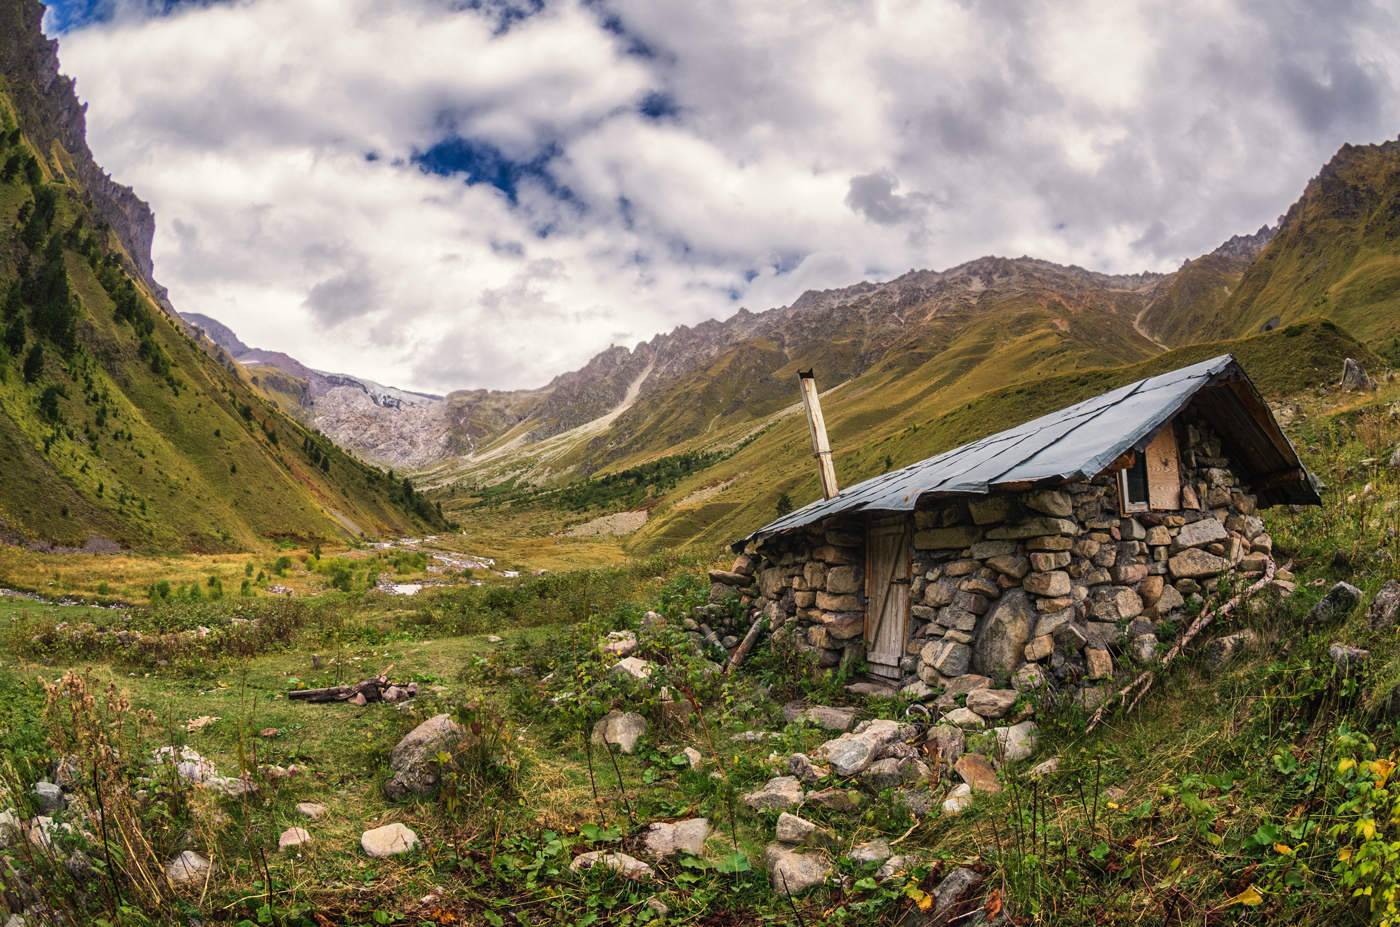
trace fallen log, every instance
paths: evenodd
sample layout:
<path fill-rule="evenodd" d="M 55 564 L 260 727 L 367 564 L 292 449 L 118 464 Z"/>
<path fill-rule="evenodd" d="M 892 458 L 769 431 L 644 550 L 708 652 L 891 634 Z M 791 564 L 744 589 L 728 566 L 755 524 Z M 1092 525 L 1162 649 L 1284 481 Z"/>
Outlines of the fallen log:
<path fill-rule="evenodd" d="M 385 699 L 385 693 L 392 689 L 400 690 L 406 698 L 416 695 L 417 683 L 391 683 L 385 675 L 361 681 L 352 685 L 342 685 L 320 688 L 293 690 L 287 691 L 287 697 L 291 700 L 304 701 L 312 703 L 354 702 L 360 704 L 389 700 L 397 702 L 397 698 Z"/>
<path fill-rule="evenodd" d="M 731 673 L 743 662 L 754 645 L 762 630 L 767 617 L 761 614 L 754 619 L 750 628 L 742 641 L 736 649 L 724 669 L 725 674 Z"/>

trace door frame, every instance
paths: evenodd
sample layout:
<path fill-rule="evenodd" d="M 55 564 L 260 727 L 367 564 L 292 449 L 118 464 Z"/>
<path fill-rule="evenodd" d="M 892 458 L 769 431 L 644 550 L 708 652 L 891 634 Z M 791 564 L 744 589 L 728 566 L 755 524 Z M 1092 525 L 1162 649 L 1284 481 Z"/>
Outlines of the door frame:
<path fill-rule="evenodd" d="M 912 512 L 868 517 L 865 524 L 865 589 L 866 593 L 864 635 L 867 663 L 873 667 L 877 665 L 870 659 L 884 618 L 885 601 L 877 603 L 871 589 L 875 576 L 872 553 L 874 546 L 871 542 L 871 535 L 879 529 L 897 526 L 899 530 L 900 549 L 890 566 L 894 568 L 903 563 L 903 579 L 886 582 L 886 597 L 891 587 L 898 585 L 904 586 L 903 607 L 898 610 L 897 617 L 901 624 L 899 649 L 893 665 L 897 675 L 899 665 L 906 653 L 910 632 L 911 619 L 913 564 L 912 530 L 913 520 Z M 882 663 L 878 666 L 887 667 L 892 665 Z"/>

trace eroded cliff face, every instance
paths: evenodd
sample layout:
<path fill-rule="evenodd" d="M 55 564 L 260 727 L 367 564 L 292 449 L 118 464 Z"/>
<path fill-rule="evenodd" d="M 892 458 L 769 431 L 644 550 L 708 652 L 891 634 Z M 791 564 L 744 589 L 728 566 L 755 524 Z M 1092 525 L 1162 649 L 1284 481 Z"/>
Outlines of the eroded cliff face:
<path fill-rule="evenodd" d="M 91 198 L 93 210 L 111 226 L 140 276 L 165 304 L 165 291 L 154 283 L 151 250 L 156 223 L 150 207 L 129 188 L 116 182 L 97 164 L 86 141 L 85 105 L 77 99 L 74 80 L 60 73 L 57 41 L 46 38 L 40 28 L 45 6 L 36 0 L 0 0 L 0 70 L 28 134 L 38 147 L 51 155 L 57 145 L 68 154 L 75 177 Z"/>

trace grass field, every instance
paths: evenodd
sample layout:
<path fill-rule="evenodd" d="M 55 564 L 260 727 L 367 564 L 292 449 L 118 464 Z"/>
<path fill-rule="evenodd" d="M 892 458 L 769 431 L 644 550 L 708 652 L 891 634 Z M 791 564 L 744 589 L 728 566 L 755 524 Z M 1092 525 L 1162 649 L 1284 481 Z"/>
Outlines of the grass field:
<path fill-rule="evenodd" d="M 1394 896 L 1395 876 L 1353 863 L 1381 852 L 1397 826 L 1365 815 L 1375 798 L 1355 770 L 1381 770 L 1398 745 L 1389 706 L 1400 675 L 1400 638 L 1353 615 L 1340 626 L 1308 627 L 1306 610 L 1335 579 L 1348 578 L 1370 595 L 1400 564 L 1399 474 L 1385 466 L 1400 426 L 1388 413 L 1396 388 L 1374 395 L 1309 394 L 1298 401 L 1292 433 L 1331 488 L 1326 509 L 1266 514 L 1279 553 L 1294 560 L 1301 587 L 1292 600 L 1260 599 L 1221 629 L 1256 628 L 1262 645 L 1220 672 L 1191 659 L 1161 680 L 1140 709 L 1086 735 L 1083 715 L 1068 709 L 1042 715 L 1042 747 L 1032 762 L 1058 755 L 1060 772 L 1042 781 L 1025 777 L 1025 764 L 1003 770 L 1004 793 L 982 796 L 960 817 L 914 816 L 890 793 L 867 790 L 856 813 L 804 807 L 800 814 L 832 830 L 833 880 L 790 901 L 770 887 L 761 860 L 777 814 L 749 810 L 737 799 L 831 736 L 809 725 L 784 723 L 780 705 L 793 696 L 833 704 L 851 701 L 834 680 L 813 678 L 765 647 L 734 677 L 711 676 L 674 626 L 708 591 L 698 564 L 670 558 L 428 590 L 411 600 L 366 590 L 99 609 L 0 599 L 0 730 L 13 802 L 57 759 L 103 737 L 130 761 L 122 776 L 150 775 L 149 752 L 168 743 L 195 749 L 227 776 L 245 771 L 260 788 L 246 797 L 221 797 L 208 788 L 161 785 L 140 800 L 103 779 L 109 813 L 127 808 L 157 862 L 189 847 L 215 862 L 209 885 L 153 897 L 102 873 L 134 871 L 132 858 L 108 868 L 99 838 L 85 838 L 99 877 L 82 891 L 65 869 L 11 854 L 32 877 L 89 917 L 124 924 L 175 923 L 194 916 L 248 924 L 621 924 L 657 922 L 696 924 L 913 924 L 944 874 L 962 864 L 986 874 L 990 903 L 1018 924 L 1365 924 L 1371 917 L 1362 887 L 1378 900 Z M 391 747 L 419 721 L 445 711 L 477 732 L 434 799 L 391 803 L 382 793 Z M 712 834 L 700 856 L 669 859 L 642 883 L 568 869 L 574 855 L 592 849 L 632 851 L 647 821 L 708 817 Z M 640 636 L 672 692 L 695 697 L 688 719 L 678 718 L 652 688 L 634 688 L 609 676 L 596 644 L 607 630 L 638 627 L 648 607 L 668 620 Z M 287 690 L 359 680 L 380 673 L 421 685 L 418 698 L 397 705 L 312 705 L 287 700 Z M 587 748 L 587 730 L 611 706 L 640 711 L 651 723 L 636 756 Z M 903 877 L 882 883 L 844 851 L 878 837 L 918 860 Z M 357 846 L 362 830 L 396 820 L 413 828 L 421 849 L 402 857 L 370 860 Z M 1363 669 L 1341 675 L 1325 652 L 1337 639 L 1371 649 Z M 299 853 L 275 851 L 279 834 L 302 825 L 314 840 Z M 856 700 L 862 716 L 902 717 L 902 703 Z M 327 816 L 310 822 L 294 809 L 303 800 L 325 803 Z M 141 645 L 114 644 L 116 630 L 145 634 Z M 78 786 L 70 816 L 96 799 Z M 692 771 L 682 748 L 698 749 L 704 765 Z M 735 740 L 741 731 L 770 732 L 755 740 Z M 534 565 L 522 543 L 519 566 Z"/>

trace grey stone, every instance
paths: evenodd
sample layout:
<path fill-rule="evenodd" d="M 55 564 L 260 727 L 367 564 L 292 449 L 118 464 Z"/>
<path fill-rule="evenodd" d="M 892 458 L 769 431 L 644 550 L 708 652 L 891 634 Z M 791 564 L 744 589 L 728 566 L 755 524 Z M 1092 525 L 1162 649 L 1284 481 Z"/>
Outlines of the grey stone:
<path fill-rule="evenodd" d="M 855 845 L 848 854 L 849 859 L 858 864 L 865 865 L 882 864 L 892 857 L 892 852 L 888 843 L 883 837 Z"/>
<path fill-rule="evenodd" d="M 961 727 L 985 727 L 985 719 L 974 711 L 965 707 L 960 707 L 950 711 L 943 716 L 941 721 Z"/>
<path fill-rule="evenodd" d="M 1006 715 L 1019 697 L 1018 692 L 1013 689 L 1001 689 L 981 688 L 968 693 L 965 706 L 984 718 L 997 719 Z"/>
<path fill-rule="evenodd" d="M 920 923 L 920 927 L 943 927 L 961 921 L 963 915 L 975 910 L 980 900 L 980 890 L 985 877 L 977 871 L 961 866 L 943 878 L 934 891 L 935 902 L 931 910 Z"/>
<path fill-rule="evenodd" d="M 51 814 L 63 809 L 66 803 L 61 787 L 55 783 L 44 780 L 37 781 L 32 789 L 39 809 L 42 813 Z"/>
<path fill-rule="evenodd" d="M 953 787 L 942 803 L 942 814 L 949 817 L 959 815 L 973 804 L 974 798 L 972 787 L 964 782 Z"/>
<path fill-rule="evenodd" d="M 808 803 L 831 811 L 842 812 L 851 812 L 859 809 L 865 797 L 859 792 L 853 789 L 844 789 L 832 787 L 811 793 L 807 797 Z"/>
<path fill-rule="evenodd" d="M 1012 679 L 1012 685 L 1015 690 L 1022 693 L 1039 690 L 1045 687 L 1048 681 L 1044 669 L 1036 663 L 1028 663 L 1018 668 Z"/>
<path fill-rule="evenodd" d="M 832 835 L 818 825 L 806 819 L 788 812 L 781 812 L 776 825 L 775 839 L 781 843 L 797 846 L 823 847 L 831 845 L 834 841 Z"/>
<path fill-rule="evenodd" d="M 639 881 L 651 879 L 655 871 L 647 864 L 625 853 L 614 851 L 591 851 L 582 854 L 575 858 L 570 865 L 570 870 L 576 873 L 599 866 L 612 870 L 628 880 Z"/>
<path fill-rule="evenodd" d="M 936 802 L 933 792 L 926 786 L 915 786 L 895 790 L 893 796 L 896 806 L 903 808 L 910 814 L 916 817 L 925 817 L 932 813 L 936 806 Z"/>
<path fill-rule="evenodd" d="M 643 836 L 642 843 L 645 854 L 651 859 L 660 860 L 679 853 L 699 856 L 709 835 L 710 825 L 708 819 L 701 817 L 672 822 L 653 822 Z"/>
<path fill-rule="evenodd" d="M 1157 655 L 1158 640 L 1155 634 L 1149 633 L 1133 636 L 1131 644 L 1131 653 L 1134 660 L 1141 665 L 1155 662 Z"/>
<path fill-rule="evenodd" d="M 1369 658 L 1370 654 L 1368 650 L 1347 645 L 1334 641 L 1329 647 L 1328 652 L 1330 657 L 1338 668 L 1344 671 L 1354 669 Z"/>
<path fill-rule="evenodd" d="M 1312 609 L 1307 617 L 1310 622 L 1318 624 L 1330 624 L 1339 622 L 1348 616 L 1361 600 L 1362 594 L 1358 588 L 1346 582 L 1338 582 L 1328 592 Z"/>
<path fill-rule="evenodd" d="M 1212 543 L 1225 541 L 1229 536 L 1228 531 L 1216 518 L 1208 517 L 1184 525 L 1173 540 L 1171 547 L 1173 554 L 1189 548 L 1202 547 Z"/>
<path fill-rule="evenodd" d="M 418 838 L 415 832 L 402 823 L 395 822 L 362 832 L 361 847 L 368 856 L 379 858 L 402 854 L 412 851 L 418 845 Z"/>
<path fill-rule="evenodd" d="M 294 808 L 299 814 L 312 820 L 318 820 L 324 816 L 327 812 L 327 808 L 324 804 L 317 802 L 299 802 Z"/>
<path fill-rule="evenodd" d="M 926 644 L 920 655 L 921 662 L 946 676 L 958 676 L 966 673 L 972 663 L 973 651 L 968 645 L 952 640 L 945 639 Z"/>
<path fill-rule="evenodd" d="M 803 753 L 794 753 L 789 758 L 787 769 L 790 775 L 794 776 L 806 785 L 811 785 L 831 774 L 830 770 L 813 762 L 811 758 Z"/>
<path fill-rule="evenodd" d="M 1339 386 L 1345 391 L 1369 391 L 1377 389 L 1376 384 L 1360 363 L 1351 357 L 1347 357 L 1344 361 L 1343 371 Z"/>
<path fill-rule="evenodd" d="M 986 532 L 987 540 L 1011 540 L 1026 539 L 1044 536 L 1062 535 L 1072 537 L 1077 533 L 1077 525 L 1069 519 L 1046 516 L 1031 519 L 1016 525 L 1002 525 Z"/>
<path fill-rule="evenodd" d="M 1030 596 L 1023 589 L 1012 589 L 1002 596 L 994 607 L 982 620 L 971 654 L 971 664 L 981 675 L 1010 675 L 1022 661 L 1032 626 L 1036 618 L 1036 610 Z"/>
<path fill-rule="evenodd" d="M 806 706 L 799 701 L 787 703 L 784 707 L 784 718 L 790 723 L 798 721 L 807 721 L 831 732 L 846 732 L 854 725 L 857 709 L 849 707 L 835 707 L 819 705 Z"/>
<path fill-rule="evenodd" d="M 638 642 L 635 634 L 628 630 L 610 632 L 605 638 L 601 646 L 602 652 L 621 658 L 630 657 L 638 648 Z"/>
<path fill-rule="evenodd" d="M 891 857 L 882 864 L 875 874 L 878 882 L 887 882 L 906 873 L 916 863 L 912 857 L 904 855 L 896 855 Z"/>
<path fill-rule="evenodd" d="M 929 776 L 929 768 L 923 762 L 912 758 L 891 757 L 874 761 L 861 774 L 861 780 L 876 791 L 927 780 Z"/>
<path fill-rule="evenodd" d="M 950 768 L 965 751 L 966 736 L 961 728 L 953 724 L 941 723 L 935 725 L 928 731 L 927 744 L 942 766 Z"/>
<path fill-rule="evenodd" d="M 1039 728 L 1033 721 L 1025 721 L 1014 725 L 994 729 L 1000 755 L 1004 762 L 1019 762 L 1030 758 L 1037 748 Z"/>
<path fill-rule="evenodd" d="M 446 714 L 440 714 L 426 720 L 417 726 L 396 745 L 390 757 L 390 766 L 393 774 L 383 787 L 384 795 L 391 800 L 400 800 L 411 797 L 424 797 L 432 794 L 439 784 L 441 771 L 437 757 L 439 753 L 452 751 L 462 741 L 465 731 Z"/>
<path fill-rule="evenodd" d="M 1060 570 L 1047 572 L 1031 573 L 1023 579 L 1023 587 L 1026 591 L 1036 595 L 1052 597 L 1056 597 L 1069 595 L 1073 587 L 1068 573 Z"/>
<path fill-rule="evenodd" d="M 1189 548 L 1171 557 L 1168 561 L 1168 567 L 1173 577 L 1179 579 L 1197 579 L 1216 576 L 1229 570 L 1231 566 L 1230 560 L 1211 554 L 1198 548 Z"/>
<path fill-rule="evenodd" d="M 755 810 L 786 810 L 800 806 L 804 798 L 804 792 L 801 784 L 797 778 L 792 776 L 773 777 L 761 788 L 745 795 L 740 799 L 746 806 Z"/>
<path fill-rule="evenodd" d="M 1368 624 L 1374 629 L 1393 628 L 1400 620 L 1400 582 L 1389 580 L 1379 590 L 1368 609 L 1367 614 Z"/>
<path fill-rule="evenodd" d="M 644 717 L 634 712 L 627 712 L 615 709 L 609 712 L 594 725 L 591 736 L 592 743 L 601 746 L 615 746 L 624 754 L 634 754 L 641 737 L 646 733 L 648 725 Z"/>
<path fill-rule="evenodd" d="M 823 883 L 831 872 L 830 858 L 818 851 L 798 849 L 774 842 L 765 849 L 764 861 L 769 873 L 771 885 L 775 891 L 788 895 L 798 894 Z"/>
<path fill-rule="evenodd" d="M 1259 640 L 1258 634 L 1254 630 L 1246 629 L 1211 640 L 1203 649 L 1202 658 L 1205 665 L 1210 671 L 1219 671 L 1236 655 L 1257 645 Z"/>
<path fill-rule="evenodd" d="M 875 760 L 880 749 L 901 737 L 901 727 L 897 722 L 882 719 L 864 723 L 856 732 L 844 734 L 823 744 L 817 752 L 828 761 L 836 774 L 842 776 L 853 776 L 861 772 Z"/>
<path fill-rule="evenodd" d="M 167 863 L 165 872 L 168 880 L 176 886 L 182 886 L 205 882 L 212 868 L 211 862 L 194 850 L 184 850 Z"/>
<path fill-rule="evenodd" d="M 1024 504 L 1029 508 L 1046 515 L 1066 518 L 1073 515 L 1074 511 L 1073 501 L 1067 492 L 1056 489 L 1046 489 L 1026 493 L 1023 497 Z"/>

